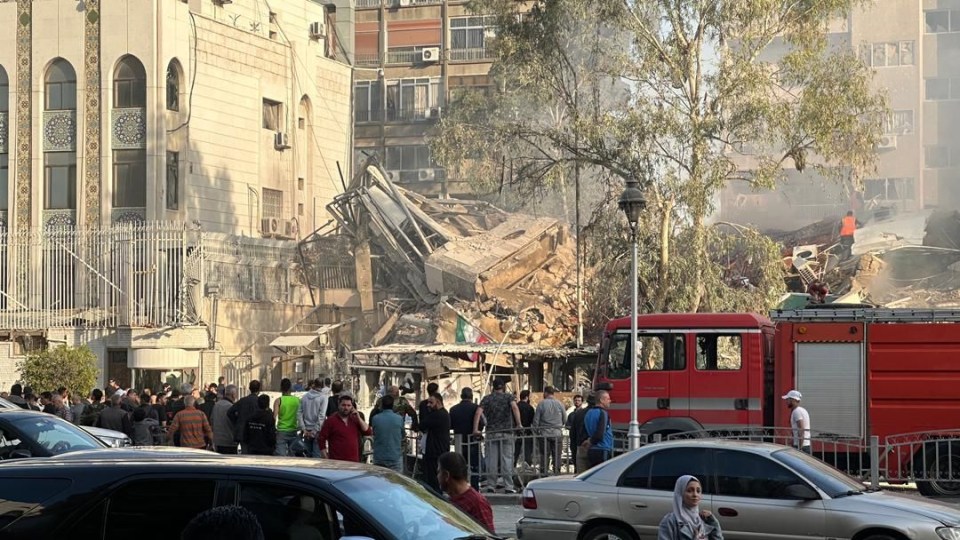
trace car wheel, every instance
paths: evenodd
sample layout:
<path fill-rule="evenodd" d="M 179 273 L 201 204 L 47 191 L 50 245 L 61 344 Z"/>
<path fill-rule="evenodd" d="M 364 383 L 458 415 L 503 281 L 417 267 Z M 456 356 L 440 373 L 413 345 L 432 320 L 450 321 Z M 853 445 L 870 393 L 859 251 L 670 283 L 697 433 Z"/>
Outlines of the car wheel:
<path fill-rule="evenodd" d="M 897 537 L 885 534 L 872 534 L 872 535 L 865 537 L 859 540 L 898 540 Z"/>
<path fill-rule="evenodd" d="M 612 525 L 599 525 L 588 530 L 581 539 L 584 540 L 633 540 L 634 536 L 631 531 L 623 527 Z"/>

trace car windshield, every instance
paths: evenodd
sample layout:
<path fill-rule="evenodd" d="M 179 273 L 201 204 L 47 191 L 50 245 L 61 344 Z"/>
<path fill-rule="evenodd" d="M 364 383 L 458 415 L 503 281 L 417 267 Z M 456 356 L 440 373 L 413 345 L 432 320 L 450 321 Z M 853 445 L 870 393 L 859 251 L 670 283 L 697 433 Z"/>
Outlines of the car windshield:
<path fill-rule="evenodd" d="M 70 423 L 51 415 L 32 415 L 24 417 L 11 420 L 11 424 L 22 436 L 35 441 L 53 455 L 58 455 L 72 451 L 96 449 L 105 447 L 96 438 Z"/>
<path fill-rule="evenodd" d="M 860 482 L 817 459 L 794 449 L 785 449 L 773 453 L 772 458 L 788 466 L 812 483 L 832 498 L 854 491 L 859 492 L 865 490 L 865 486 Z"/>
<path fill-rule="evenodd" d="M 491 537 L 490 533 L 482 526 L 448 502 L 431 494 L 419 484 L 398 475 L 372 476 L 351 477 L 334 484 L 347 497 L 367 512 L 386 529 L 394 533 L 399 540 L 417 540 L 424 537 L 433 540 L 451 540 L 467 537 Z"/>

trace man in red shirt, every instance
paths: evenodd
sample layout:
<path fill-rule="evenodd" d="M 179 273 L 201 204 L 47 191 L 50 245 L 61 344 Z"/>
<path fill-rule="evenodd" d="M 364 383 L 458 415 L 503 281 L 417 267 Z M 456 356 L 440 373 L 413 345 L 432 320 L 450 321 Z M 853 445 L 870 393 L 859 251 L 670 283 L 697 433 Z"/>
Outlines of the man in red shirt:
<path fill-rule="evenodd" d="M 338 414 L 325 419 L 317 437 L 317 445 L 320 450 L 320 458 L 359 462 L 360 452 L 360 441 L 361 435 L 371 435 L 372 431 L 368 424 L 360 417 L 359 413 L 355 408 L 352 396 L 348 394 L 339 395 L 338 406 Z"/>
<path fill-rule="evenodd" d="M 488 500 L 470 485 L 468 478 L 468 469 L 466 461 L 460 453 L 452 452 L 446 452 L 439 457 L 437 479 L 441 489 L 450 497 L 452 503 L 464 512 L 472 517 L 492 533 L 494 532 L 494 523 L 492 509 Z"/>

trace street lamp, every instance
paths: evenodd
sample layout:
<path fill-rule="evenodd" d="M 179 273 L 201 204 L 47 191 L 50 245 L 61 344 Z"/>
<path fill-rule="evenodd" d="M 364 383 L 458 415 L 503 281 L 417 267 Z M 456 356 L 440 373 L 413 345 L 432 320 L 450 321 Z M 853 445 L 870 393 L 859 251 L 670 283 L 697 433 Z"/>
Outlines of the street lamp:
<path fill-rule="evenodd" d="M 631 270 L 632 292 L 630 349 L 631 353 L 631 376 L 630 380 L 631 412 L 628 434 L 630 449 L 634 450 L 640 447 L 640 434 L 638 418 L 638 354 L 637 350 L 638 332 L 637 328 L 638 310 L 638 257 L 637 232 L 640 215 L 647 203 L 636 179 L 628 179 L 625 188 L 618 201 L 618 205 L 627 217 L 631 233 L 632 263 Z"/>

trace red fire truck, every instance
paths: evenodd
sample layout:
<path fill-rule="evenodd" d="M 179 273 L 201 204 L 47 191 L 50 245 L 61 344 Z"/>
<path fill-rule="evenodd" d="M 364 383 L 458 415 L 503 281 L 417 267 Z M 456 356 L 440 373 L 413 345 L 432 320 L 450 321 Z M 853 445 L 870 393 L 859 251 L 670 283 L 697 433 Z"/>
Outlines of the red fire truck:
<path fill-rule="evenodd" d="M 800 390 L 815 433 L 834 440 L 859 441 L 848 448 L 862 449 L 871 436 L 878 436 L 881 445 L 890 440 L 927 441 L 897 448 L 897 457 L 880 459 L 889 479 L 906 478 L 903 467 L 949 469 L 960 475 L 960 443 L 943 443 L 960 435 L 960 311 L 857 308 L 839 307 L 773 311 L 770 318 L 752 314 L 651 314 L 638 317 L 638 414 L 642 434 L 667 436 L 680 433 L 763 428 L 790 428 L 789 411 L 780 397 L 792 389 Z M 629 378 L 631 374 L 630 317 L 609 321 L 602 341 L 595 383 L 612 383 L 611 418 L 615 426 L 626 428 L 630 418 Z M 960 483 L 944 481 L 923 482 L 920 489 L 931 494 L 960 494 Z M 866 454 L 844 461 L 860 471 L 868 465 Z"/>

